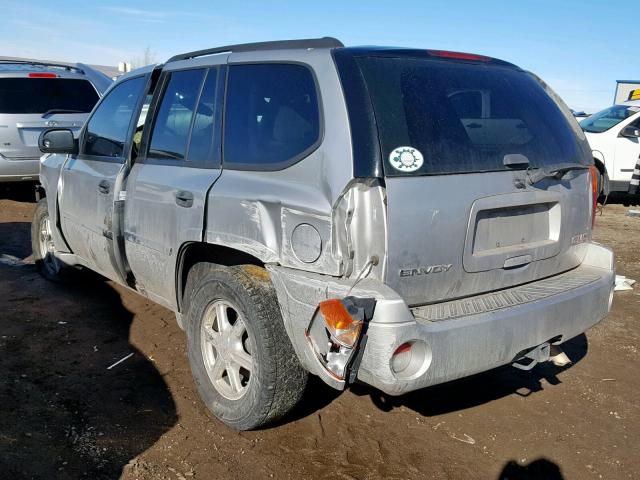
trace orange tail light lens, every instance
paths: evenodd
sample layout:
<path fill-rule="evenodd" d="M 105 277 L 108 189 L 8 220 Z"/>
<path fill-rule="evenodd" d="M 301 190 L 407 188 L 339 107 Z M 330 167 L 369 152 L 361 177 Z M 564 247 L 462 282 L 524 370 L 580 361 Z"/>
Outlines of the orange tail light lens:
<path fill-rule="evenodd" d="M 596 167 L 592 165 L 589 167 L 591 184 L 592 199 L 591 212 L 592 228 L 594 227 L 596 214 L 597 202 L 599 193 L 598 188 L 598 179 L 599 173 Z"/>
<path fill-rule="evenodd" d="M 363 322 L 352 317 L 344 303 L 339 299 L 331 299 L 323 301 L 319 305 L 319 309 L 325 321 L 327 328 L 335 340 L 342 345 L 348 347 L 353 347 L 359 337 Z"/>

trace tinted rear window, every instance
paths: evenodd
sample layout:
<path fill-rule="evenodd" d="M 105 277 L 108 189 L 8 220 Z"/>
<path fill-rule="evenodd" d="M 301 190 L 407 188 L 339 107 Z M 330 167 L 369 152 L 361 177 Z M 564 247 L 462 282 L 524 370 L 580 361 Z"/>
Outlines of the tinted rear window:
<path fill-rule="evenodd" d="M 47 78 L 0 78 L 0 113 L 19 114 L 25 114 L 32 113 L 41 114 L 53 109 L 73 110 L 84 113 L 90 112 L 98 99 L 98 95 L 91 83 L 85 80 L 77 79 Z"/>
<path fill-rule="evenodd" d="M 459 173 L 505 170 L 503 159 L 507 154 L 522 154 L 528 158 L 531 168 L 563 162 L 579 162 L 583 160 L 575 136 L 559 108 L 532 76 L 514 68 L 412 58 L 380 57 L 366 57 L 358 60 L 372 99 L 385 166 L 385 175 L 399 175 L 406 174 L 394 159 L 404 152 L 419 152 L 424 160 L 422 166 L 416 170 L 411 166 L 407 168 L 411 175 Z"/>
<path fill-rule="evenodd" d="M 319 141 L 320 133 L 320 116 L 315 82 L 310 69 L 302 65 L 286 64 L 255 64 L 251 65 L 233 65 L 229 67 L 225 121 L 224 146 L 224 162 L 228 168 L 263 169 L 274 169 L 283 168 L 308 154 Z"/>

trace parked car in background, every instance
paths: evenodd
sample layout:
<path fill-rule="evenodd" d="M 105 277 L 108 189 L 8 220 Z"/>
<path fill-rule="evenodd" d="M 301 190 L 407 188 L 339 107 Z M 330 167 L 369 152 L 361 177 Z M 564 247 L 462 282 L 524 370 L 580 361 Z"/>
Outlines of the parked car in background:
<path fill-rule="evenodd" d="M 345 47 L 333 38 L 229 46 L 177 55 L 162 65 L 148 67 L 123 75 L 96 106 L 77 140 L 69 129 L 50 129 L 41 135 L 41 180 L 47 196 L 39 202 L 32 224 L 33 256 L 42 275 L 53 280 L 68 279 L 76 267 L 87 267 L 173 310 L 186 333 L 190 365 L 202 399 L 215 416 L 237 429 L 255 428 L 284 416 L 302 396 L 309 372 L 340 391 L 357 380 L 394 396 L 508 364 L 524 369 L 562 355 L 560 345 L 600 321 L 611 308 L 615 270 L 612 251 L 590 240 L 594 211 L 594 169 L 589 145 L 565 104 L 535 76 L 505 61 L 466 53 L 379 47 Z"/>
<path fill-rule="evenodd" d="M 43 130 L 56 126 L 68 128 L 77 133 L 81 128 L 88 115 L 102 94 L 112 82 L 110 78 L 86 65 L 78 64 L 74 66 L 46 63 L 0 59 L 0 182 L 37 181 L 39 173 L 39 159 L 41 154 L 38 148 L 38 137 Z"/>
<path fill-rule="evenodd" d="M 592 151 L 595 164 L 599 171 L 599 192 L 603 195 L 615 192 L 627 192 L 634 169 L 640 155 L 640 99 L 616 104 L 592 115 L 580 121 L 580 125 L 584 131 Z"/>

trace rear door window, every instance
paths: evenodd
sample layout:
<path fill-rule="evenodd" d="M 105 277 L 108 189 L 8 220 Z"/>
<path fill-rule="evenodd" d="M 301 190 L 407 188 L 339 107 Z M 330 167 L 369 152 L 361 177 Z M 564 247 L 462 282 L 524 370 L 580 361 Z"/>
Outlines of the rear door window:
<path fill-rule="evenodd" d="M 293 64 L 249 64 L 229 66 L 225 112 L 224 153 L 224 163 L 227 168 L 258 169 L 273 170 L 283 168 L 308 155 L 320 141 L 320 115 L 315 81 L 311 70 L 305 66 Z"/>
<path fill-rule="evenodd" d="M 115 85 L 97 107 L 87 124 L 84 147 L 82 152 L 86 155 L 108 157 L 122 157 L 124 153 L 124 147 L 132 117 L 143 90 L 147 77 L 136 77 Z"/>
<path fill-rule="evenodd" d="M 207 73 L 198 102 L 193 121 L 188 150 L 188 161 L 193 162 L 200 163 L 204 165 L 219 166 L 220 160 L 220 142 L 219 127 L 220 121 L 218 117 L 218 110 L 217 105 L 219 82 L 217 68 L 211 68 Z"/>
<path fill-rule="evenodd" d="M 189 134 L 205 72 L 205 69 L 190 69 L 192 70 L 175 71 L 170 73 L 161 102 L 158 107 L 151 136 L 148 157 L 162 159 L 184 160 L 186 154 Z"/>
<path fill-rule="evenodd" d="M 419 168 L 410 167 L 411 175 L 462 173 L 505 170 L 503 159 L 507 154 L 522 154 L 528 158 L 531 167 L 567 162 L 581 162 L 582 158 L 573 132 L 555 103 L 535 80 L 525 72 L 514 68 L 404 57 L 365 57 L 358 60 L 372 99 L 385 166 L 385 175 L 409 174 L 397 168 L 390 158 L 405 151 L 420 152 L 423 162 Z"/>
<path fill-rule="evenodd" d="M 52 78 L 34 78 L 23 77 L 19 78 L 0 78 L 0 113 L 9 114 L 43 114 L 51 110 L 64 110 L 70 113 L 87 113 L 91 111 L 99 97 L 94 87 L 89 81 L 80 79 Z"/>

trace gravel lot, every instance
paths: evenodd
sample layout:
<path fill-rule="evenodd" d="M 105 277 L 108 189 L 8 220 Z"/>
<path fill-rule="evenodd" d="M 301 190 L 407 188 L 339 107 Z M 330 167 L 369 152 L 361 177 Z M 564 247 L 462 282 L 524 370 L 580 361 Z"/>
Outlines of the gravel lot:
<path fill-rule="evenodd" d="M 39 277 L 30 261 L 30 223 L 34 203 L 0 197 L 0 456 L 0 471 L 4 478 L 123 478 L 127 479 L 300 478 L 398 478 L 489 479 L 504 478 L 625 479 L 638 478 L 640 459 L 637 450 L 640 439 L 640 377 L 638 371 L 640 283 L 633 292 L 617 293 L 612 314 L 605 321 L 567 344 L 567 353 L 575 363 L 569 367 L 538 366 L 529 374 L 509 367 L 393 399 L 367 387 L 357 386 L 341 394 L 313 380 L 299 410 L 279 425 L 260 431 L 236 433 L 211 417 L 199 399 L 189 371 L 183 332 L 177 327 L 172 313 L 125 289 L 92 277 L 73 287 L 49 283 Z M 625 217 L 626 207 L 611 204 L 597 220 L 594 238 L 616 249 L 619 273 L 640 280 L 640 218 Z M 134 355 L 112 369 L 107 367 L 130 353 Z"/>

